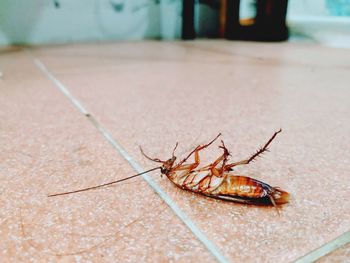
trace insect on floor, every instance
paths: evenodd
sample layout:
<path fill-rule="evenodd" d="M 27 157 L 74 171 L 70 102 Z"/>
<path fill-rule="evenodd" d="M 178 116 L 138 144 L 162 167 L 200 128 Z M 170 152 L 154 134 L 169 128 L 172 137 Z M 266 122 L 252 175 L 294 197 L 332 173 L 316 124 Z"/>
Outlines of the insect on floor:
<path fill-rule="evenodd" d="M 139 146 L 153 156 L 168 158 L 176 141 L 180 160 L 195 147 L 222 133 L 233 160 L 238 161 L 250 156 L 276 130 L 282 127 L 283 131 L 270 147 L 271 151 L 247 166 L 236 171 L 242 174 L 278 186 L 292 194 L 292 202 L 282 207 L 279 217 L 274 209 L 222 202 L 183 191 L 155 172 L 150 176 L 168 195 L 228 261 L 246 261 L 291 262 L 304 256 L 350 230 L 350 205 L 348 200 L 348 152 L 350 141 L 348 72 L 350 56 L 346 50 L 291 43 L 272 44 L 217 41 L 169 42 L 145 42 L 50 46 L 1 53 L 0 70 L 3 74 L 0 80 L 1 152 L 0 176 L 2 181 L 0 237 L 5 241 L 0 244 L 1 257 L 11 261 L 46 260 L 98 260 L 132 262 L 142 259 L 146 262 L 175 261 L 179 262 L 214 261 L 215 257 L 179 218 L 164 203 L 142 178 L 134 178 L 132 182 L 65 197 L 47 198 L 47 194 L 87 187 L 126 177 L 135 174 L 135 170 L 106 140 L 86 116 L 80 113 L 45 74 L 33 63 L 33 58 L 39 59 L 56 78 L 112 136 L 143 169 L 153 168 L 139 151 Z M 215 147 L 203 151 L 203 160 L 212 160 L 220 150 Z"/>

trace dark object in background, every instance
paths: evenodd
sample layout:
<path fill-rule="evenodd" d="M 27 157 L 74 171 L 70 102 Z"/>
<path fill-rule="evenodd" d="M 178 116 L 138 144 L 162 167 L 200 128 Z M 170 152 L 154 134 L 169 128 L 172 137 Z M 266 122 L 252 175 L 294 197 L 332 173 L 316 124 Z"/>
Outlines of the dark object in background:
<path fill-rule="evenodd" d="M 182 39 L 186 40 L 190 40 L 195 38 L 194 19 L 194 0 L 183 0 L 183 4 L 182 19 L 183 19 L 182 24 Z"/>
<path fill-rule="evenodd" d="M 221 0 L 220 19 L 220 29 L 219 36 L 227 39 L 234 40 L 268 41 L 272 42 L 288 40 L 288 29 L 286 25 L 286 17 L 288 2 L 288 0 L 255 0 L 256 16 L 252 19 L 240 20 L 240 0 Z M 196 35 L 194 27 L 195 5 L 195 0 L 183 0 L 182 21 L 182 39 L 187 40 L 195 39 Z M 219 1 L 217 0 L 205 0 L 206 5 L 211 1 Z"/>
<path fill-rule="evenodd" d="M 233 40 L 241 40 L 264 41 L 283 41 L 288 39 L 288 29 L 285 22 L 287 10 L 288 0 L 256 0 L 256 16 L 252 25 L 241 25 L 239 17 L 239 12 L 240 0 L 227 0 L 226 9 L 226 17 L 225 38 Z"/>

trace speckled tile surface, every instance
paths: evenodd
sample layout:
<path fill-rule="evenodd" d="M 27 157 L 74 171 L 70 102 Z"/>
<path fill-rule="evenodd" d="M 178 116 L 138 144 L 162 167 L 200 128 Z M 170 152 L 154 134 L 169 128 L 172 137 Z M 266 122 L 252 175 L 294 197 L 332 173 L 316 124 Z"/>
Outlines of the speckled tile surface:
<path fill-rule="evenodd" d="M 0 69 L 3 73 L 0 84 L 1 116 L 1 173 L 2 186 L 0 235 L 8 241 L 1 243 L 1 253 L 10 260 L 36 259 L 69 261 L 78 260 L 112 261 L 126 259 L 133 261 L 213 261 L 212 256 L 141 178 L 113 187 L 50 200 L 46 198 L 46 193 L 73 189 L 131 175 L 135 172 L 111 147 L 103 138 L 35 66 L 30 55 L 41 60 L 47 67 L 145 169 L 155 165 L 142 157 L 137 147 L 141 144 L 148 154 L 166 160 L 177 140 L 180 144 L 177 154 L 181 158 L 197 145 L 208 141 L 221 131 L 234 160 L 247 158 L 281 126 L 283 131 L 272 144 L 271 151 L 251 165 L 237 169 L 237 174 L 244 174 L 283 188 L 291 193 L 293 198 L 290 204 L 284 206 L 279 217 L 275 209 L 234 204 L 195 195 L 178 189 L 155 172 L 152 176 L 169 195 L 230 261 L 261 262 L 289 262 L 301 257 L 349 230 L 350 205 L 347 201 L 350 192 L 348 180 L 350 133 L 348 118 L 350 107 L 349 75 L 350 55 L 346 50 L 291 44 L 265 44 L 217 41 L 196 41 L 192 42 L 146 42 L 76 45 L 44 47 L 1 55 Z M 204 163 L 219 155 L 216 145 L 202 153 Z"/>
<path fill-rule="evenodd" d="M 33 63 L 33 59 L 26 50 L 17 49 L 0 54 L 0 70 L 3 74 L 0 80 L 0 208 L 0 262 L 161 262 L 174 261 L 185 262 L 194 261 L 199 258 L 204 262 L 213 262 L 213 257 L 142 179 L 99 190 L 68 196 L 48 198 L 46 194 L 90 186 L 131 175 L 135 172 L 126 161 L 117 154 L 96 129 L 71 104 L 38 69 Z"/>
<path fill-rule="evenodd" d="M 316 261 L 318 263 L 323 263 L 342 262 L 349 262 L 350 260 L 350 244 L 348 244 L 338 249 Z"/>
<path fill-rule="evenodd" d="M 144 168 L 155 166 L 140 155 L 137 146 L 142 145 L 148 154 L 164 159 L 168 158 L 176 141 L 181 142 L 177 155 L 182 156 L 198 144 L 206 142 L 220 132 L 236 161 L 249 156 L 272 135 L 273 131 L 282 127 L 283 131 L 271 147 L 271 152 L 251 165 L 239 168 L 238 173 L 256 178 L 289 191 L 293 197 L 291 204 L 285 205 L 279 217 L 274 209 L 233 204 L 210 199 L 179 190 L 164 178 L 154 175 L 157 181 L 201 229 L 219 248 L 229 260 L 252 262 L 283 262 L 295 260 L 349 230 L 350 203 L 346 201 L 349 195 L 348 151 L 350 144 L 350 126 L 348 120 L 350 109 L 349 73 L 350 65 L 350 53 L 346 50 L 291 44 L 265 44 L 217 41 L 198 41 L 171 43 L 149 42 L 92 45 L 79 45 L 37 50 L 33 52 L 113 135 Z M 217 146 L 213 146 L 203 154 L 204 160 L 209 160 L 218 154 Z"/>

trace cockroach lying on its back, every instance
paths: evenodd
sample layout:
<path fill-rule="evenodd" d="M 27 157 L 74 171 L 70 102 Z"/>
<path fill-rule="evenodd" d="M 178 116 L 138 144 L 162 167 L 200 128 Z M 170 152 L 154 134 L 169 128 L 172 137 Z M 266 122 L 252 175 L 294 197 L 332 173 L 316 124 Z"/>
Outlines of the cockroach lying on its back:
<path fill-rule="evenodd" d="M 199 167 L 200 163 L 199 152 L 212 144 L 221 134 L 207 144 L 198 146 L 185 158 L 176 164 L 176 158 L 174 154 L 178 144 L 176 144 L 170 159 L 163 161 L 157 158 L 151 158 L 145 154 L 140 147 L 141 153 L 149 160 L 162 164 L 162 166 L 151 169 L 142 173 L 118 180 L 100 185 L 69 192 L 49 195 L 54 196 L 70 194 L 94 189 L 124 181 L 148 172 L 158 169 L 171 181 L 180 188 L 207 196 L 228 201 L 238 202 L 247 204 L 264 205 L 271 205 L 276 206 L 288 203 L 290 194 L 277 187 L 273 187 L 265 183 L 249 177 L 238 175 L 232 173 L 234 167 L 242 165 L 248 164 L 264 152 L 268 151 L 268 147 L 273 140 L 281 130 L 278 130 L 267 142 L 267 143 L 248 159 L 237 162 L 229 163 L 228 158 L 230 154 L 222 140 L 220 148 L 223 150 L 223 154 L 212 163 L 203 167 Z M 194 154 L 194 162 L 189 164 L 185 162 Z"/>

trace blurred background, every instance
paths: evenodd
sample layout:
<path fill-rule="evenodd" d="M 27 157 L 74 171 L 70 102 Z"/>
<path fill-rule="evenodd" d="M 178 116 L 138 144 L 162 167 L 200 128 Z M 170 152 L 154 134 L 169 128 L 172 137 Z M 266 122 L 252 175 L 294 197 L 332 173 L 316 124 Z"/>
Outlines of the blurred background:
<path fill-rule="evenodd" d="M 182 23 L 183 1 L 179 0 L 33 0 L 29 1 L 23 0 L 1 0 L 0 5 L 0 45 L 17 44 L 29 45 L 34 44 L 45 44 L 68 43 L 72 42 L 126 40 L 157 39 L 171 40 L 182 38 Z M 289 30 L 289 40 L 294 41 L 306 41 L 320 43 L 331 46 L 342 47 L 350 47 L 350 0 L 289 0 L 286 20 Z M 194 4 L 194 14 L 193 21 L 196 38 L 215 38 L 220 37 L 222 18 L 223 1 L 217 0 L 196 0 Z M 248 20 L 256 15 L 256 0 L 241 0 L 239 15 L 241 20 Z"/>

